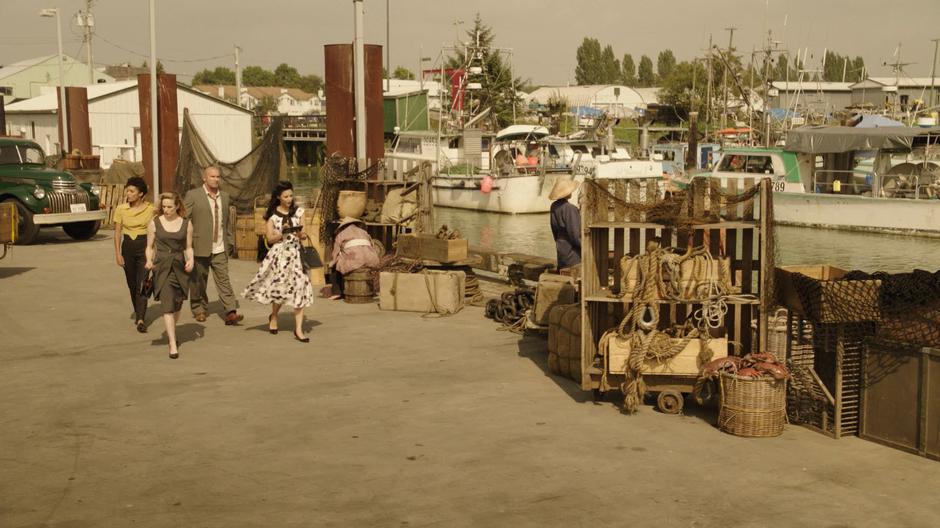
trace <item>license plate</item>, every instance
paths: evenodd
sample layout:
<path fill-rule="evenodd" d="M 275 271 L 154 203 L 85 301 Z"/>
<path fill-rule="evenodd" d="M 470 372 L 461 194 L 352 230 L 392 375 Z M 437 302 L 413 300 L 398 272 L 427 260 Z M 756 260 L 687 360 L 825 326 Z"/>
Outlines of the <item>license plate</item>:
<path fill-rule="evenodd" d="M 72 213 L 85 212 L 87 212 L 86 205 L 87 204 L 70 204 L 70 208 Z"/>

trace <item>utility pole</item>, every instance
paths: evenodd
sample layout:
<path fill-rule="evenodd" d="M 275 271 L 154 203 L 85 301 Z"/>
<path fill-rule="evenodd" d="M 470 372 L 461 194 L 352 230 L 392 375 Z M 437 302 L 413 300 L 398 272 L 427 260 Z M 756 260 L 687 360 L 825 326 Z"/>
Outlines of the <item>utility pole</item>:
<path fill-rule="evenodd" d="M 723 130 L 726 126 L 726 122 L 728 107 L 728 72 L 732 50 L 733 38 L 734 31 L 739 29 L 733 25 L 724 29 L 729 31 L 729 41 L 727 51 L 728 56 L 724 59 L 723 86 L 723 107 L 721 115 L 721 127 Z"/>
<path fill-rule="evenodd" d="M 935 79 L 937 60 L 938 44 L 940 44 L 940 39 L 932 39 L 932 41 L 935 45 L 931 74 L 931 89 L 930 106 L 932 109 L 935 105 L 936 88 L 935 87 Z"/>
<path fill-rule="evenodd" d="M 91 9 L 94 0 L 86 0 L 86 5 L 84 13 L 80 11 L 76 18 L 77 25 L 84 28 L 84 34 L 83 41 L 86 47 L 86 58 L 89 70 L 89 84 L 95 84 L 95 79 L 92 46 L 92 39 L 94 23 L 94 18 Z"/>
<path fill-rule="evenodd" d="M 157 73 L 156 38 L 155 29 L 156 8 L 155 0 L 150 0 L 149 4 L 150 20 L 150 82 L 151 130 L 152 172 L 153 196 L 158 197 L 160 194 L 160 155 L 158 139 L 158 110 Z"/>
<path fill-rule="evenodd" d="M 241 107 L 241 96 L 240 98 L 242 83 L 239 55 L 240 51 L 240 47 L 236 45 L 234 47 L 235 73 L 235 104 Z"/>
<path fill-rule="evenodd" d="M 756 57 L 756 50 L 752 45 L 752 51 L 749 72 L 749 85 L 748 89 L 752 95 L 754 91 L 754 65 Z M 751 142 L 753 142 L 753 110 L 752 105 L 748 104 L 748 127 L 750 131 L 749 133 Z M 763 103 L 764 105 L 764 113 L 766 113 L 767 102 L 765 94 Z"/>
<path fill-rule="evenodd" d="M 708 136 L 711 120 L 712 95 L 711 94 L 713 80 L 712 59 L 713 46 L 712 41 L 712 36 L 709 34 L 709 42 L 707 58 L 707 71 L 706 104 L 705 136 L 706 139 Z"/>

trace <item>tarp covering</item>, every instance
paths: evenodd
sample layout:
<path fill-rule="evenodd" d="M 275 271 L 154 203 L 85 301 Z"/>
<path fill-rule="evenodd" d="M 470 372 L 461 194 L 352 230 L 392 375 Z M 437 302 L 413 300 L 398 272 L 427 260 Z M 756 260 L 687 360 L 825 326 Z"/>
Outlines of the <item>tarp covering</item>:
<path fill-rule="evenodd" d="M 426 91 L 420 91 L 395 95 L 385 95 L 383 100 L 384 110 L 384 133 L 389 134 L 394 133 L 397 126 L 399 132 L 420 131 L 430 130 L 430 122 L 428 112 L 428 97 Z"/>
<path fill-rule="evenodd" d="M 863 114 L 859 117 L 859 121 L 853 126 L 857 128 L 873 128 L 896 127 L 904 127 L 903 123 L 880 115 Z"/>
<path fill-rule="evenodd" d="M 182 194 L 194 187 L 202 184 L 202 170 L 209 165 L 216 165 L 220 167 L 222 180 L 221 188 L 232 196 L 232 202 L 241 214 L 252 211 L 255 198 L 259 196 L 268 197 L 279 180 L 286 180 L 286 159 L 282 146 L 282 118 L 275 117 L 257 146 L 244 157 L 234 162 L 221 162 L 211 151 L 202 138 L 196 126 L 190 118 L 188 112 L 184 112 L 184 116 L 180 144 L 180 155 L 176 173 L 176 191 Z"/>
<path fill-rule="evenodd" d="M 850 127 L 812 126 L 793 129 L 787 135 L 785 149 L 789 151 L 814 154 L 837 153 L 865 150 L 890 150 L 909 151 L 915 143 L 926 143 L 928 135 L 932 136 L 930 141 L 935 143 L 940 135 L 940 127 L 924 128 L 901 127 L 857 128 Z"/>

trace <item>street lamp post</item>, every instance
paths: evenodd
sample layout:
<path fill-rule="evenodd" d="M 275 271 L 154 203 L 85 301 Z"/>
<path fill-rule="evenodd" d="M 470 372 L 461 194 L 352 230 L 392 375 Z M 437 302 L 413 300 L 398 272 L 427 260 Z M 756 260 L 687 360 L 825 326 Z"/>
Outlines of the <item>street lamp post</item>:
<path fill-rule="evenodd" d="M 150 93 L 151 121 L 150 125 L 151 129 L 151 143 L 152 177 L 154 197 L 158 197 L 160 193 L 160 156 L 158 136 L 158 116 L 157 69 L 155 25 L 156 9 L 155 4 L 155 0 L 150 0 L 149 4 L 150 38 L 150 52 L 151 56 L 150 65 Z"/>
<path fill-rule="evenodd" d="M 63 57 L 62 34 L 58 8 L 46 8 L 39 11 L 39 17 L 55 17 L 57 28 L 58 56 L 58 73 L 59 95 L 61 102 L 61 109 L 59 119 L 59 126 L 61 127 L 63 140 L 60 146 L 60 153 L 64 159 L 69 143 L 69 133 L 67 123 L 67 104 L 65 92 L 64 77 Z"/>

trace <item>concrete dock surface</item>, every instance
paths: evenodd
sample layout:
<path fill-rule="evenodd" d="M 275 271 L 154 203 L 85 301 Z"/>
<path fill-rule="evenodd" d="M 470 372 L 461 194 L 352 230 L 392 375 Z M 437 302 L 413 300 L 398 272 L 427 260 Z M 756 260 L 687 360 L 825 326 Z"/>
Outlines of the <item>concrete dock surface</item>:
<path fill-rule="evenodd" d="M 636 416 L 621 415 L 615 396 L 596 404 L 571 381 L 547 374 L 545 340 L 501 331 L 474 306 L 444 319 L 319 299 L 307 309 L 309 345 L 292 340 L 290 312 L 281 313 L 279 335 L 266 332 L 267 307 L 241 301 L 245 320 L 239 327 L 224 327 L 212 286 L 214 316 L 200 325 L 185 306 L 180 323 L 180 360 L 168 360 L 162 319 L 152 306 L 148 334 L 136 333 L 122 271 L 114 263 L 111 233 L 103 230 L 94 241 L 73 242 L 57 230 L 44 231 L 37 246 L 15 247 L 0 266 L 0 527 L 374 527 L 710 526 L 940 527 L 940 464 L 857 438 L 835 440 L 794 425 L 776 439 L 743 439 L 720 432 L 714 425 L 716 411 L 691 408 L 682 416 L 665 416 L 647 405 Z M 231 261 L 231 276 L 238 294 L 258 267 L 254 262 Z"/>

